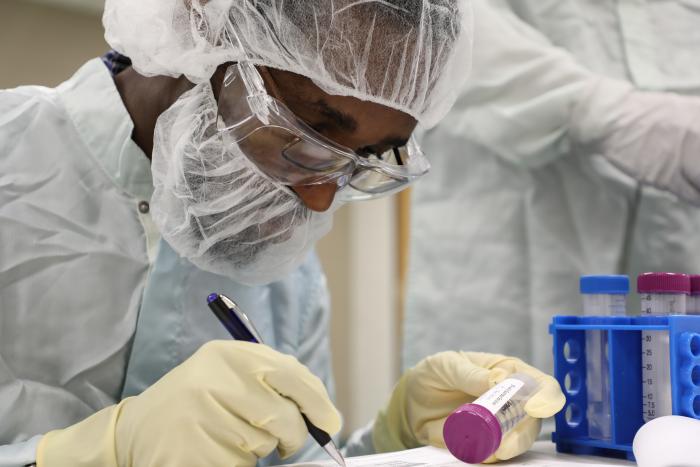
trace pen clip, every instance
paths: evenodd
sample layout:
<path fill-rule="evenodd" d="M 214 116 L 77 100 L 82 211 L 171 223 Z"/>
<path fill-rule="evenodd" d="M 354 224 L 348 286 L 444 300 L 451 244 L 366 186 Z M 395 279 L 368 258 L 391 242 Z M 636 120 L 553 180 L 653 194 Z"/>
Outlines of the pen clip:
<path fill-rule="evenodd" d="M 224 304 L 237 316 L 240 321 L 246 328 L 250 333 L 259 343 L 264 343 L 259 333 L 251 321 L 243 310 L 232 300 L 223 294 L 218 294 Z"/>

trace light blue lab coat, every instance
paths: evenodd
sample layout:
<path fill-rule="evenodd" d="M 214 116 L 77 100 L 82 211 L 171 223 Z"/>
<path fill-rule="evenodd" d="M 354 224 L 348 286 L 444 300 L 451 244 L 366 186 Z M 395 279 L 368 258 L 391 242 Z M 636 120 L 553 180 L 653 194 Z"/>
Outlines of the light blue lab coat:
<path fill-rule="evenodd" d="M 266 343 L 299 359 L 333 391 L 328 333 L 329 301 L 325 279 L 315 254 L 285 279 L 263 287 L 248 287 L 199 269 L 177 255 L 160 237 L 148 211 L 152 185 L 149 161 L 131 138 L 133 126 L 108 70 L 98 58 L 85 64 L 74 77 L 56 88 L 26 87 L 0 92 L 0 446 L 0 467 L 16 467 L 33 462 L 39 435 L 77 422 L 124 397 L 140 393 L 210 340 L 231 338 L 205 305 L 208 293 L 221 292 L 235 299 L 254 321 Z M 324 455 L 311 441 L 293 460 L 304 460 Z M 273 455 L 261 463 L 269 464 L 279 460 Z"/>

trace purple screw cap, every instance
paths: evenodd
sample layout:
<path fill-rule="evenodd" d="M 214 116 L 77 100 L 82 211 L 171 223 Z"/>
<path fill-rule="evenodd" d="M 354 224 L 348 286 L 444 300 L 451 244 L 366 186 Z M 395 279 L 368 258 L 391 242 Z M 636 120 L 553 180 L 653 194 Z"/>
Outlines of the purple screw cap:
<path fill-rule="evenodd" d="M 690 285 L 691 289 L 690 291 L 691 295 L 700 295 L 700 275 L 691 275 L 690 278 Z"/>
<path fill-rule="evenodd" d="M 500 445 L 502 437 L 502 431 L 497 418 L 486 408 L 477 404 L 465 404 L 453 412 L 447 419 L 443 428 L 443 438 L 448 449 L 455 457 L 464 462 L 474 464 L 481 463 L 493 454 Z"/>
<path fill-rule="evenodd" d="M 639 293 L 675 293 L 690 294 L 690 277 L 686 274 L 662 272 L 650 272 L 638 275 L 637 286 Z"/>

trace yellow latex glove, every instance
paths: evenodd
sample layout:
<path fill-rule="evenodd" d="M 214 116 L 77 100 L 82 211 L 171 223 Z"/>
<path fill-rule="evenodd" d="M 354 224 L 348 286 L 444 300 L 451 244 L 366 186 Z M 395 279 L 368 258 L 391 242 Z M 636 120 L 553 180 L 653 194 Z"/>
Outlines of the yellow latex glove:
<path fill-rule="evenodd" d="M 487 463 L 510 459 L 528 450 L 537 438 L 541 425 L 541 419 L 551 417 L 562 409 L 565 403 L 565 396 L 556 380 L 518 359 L 499 355 L 471 352 L 443 352 L 427 358 L 405 373 L 395 387 L 387 408 L 376 417 L 372 436 L 375 449 L 379 452 L 388 452 L 430 445 L 444 448 L 443 426 L 450 413 L 463 404 L 472 402 L 482 394 L 510 375 L 516 373 L 526 373 L 540 383 L 539 389 L 525 405 L 524 410 L 529 415 L 503 438 L 501 445 L 494 455 L 487 459 Z"/>
<path fill-rule="evenodd" d="M 258 458 L 264 457 L 277 448 L 283 457 L 287 457 L 302 447 L 309 435 L 300 410 L 318 427 L 332 435 L 341 428 L 341 420 L 321 381 L 295 359 L 263 345 L 237 341 L 214 341 L 204 345 L 190 358 L 141 394 L 98 412 L 84 421 L 65 429 L 51 432 L 44 436 L 37 449 L 37 467 L 167 467 L 171 466 L 206 467 L 254 466 Z"/>

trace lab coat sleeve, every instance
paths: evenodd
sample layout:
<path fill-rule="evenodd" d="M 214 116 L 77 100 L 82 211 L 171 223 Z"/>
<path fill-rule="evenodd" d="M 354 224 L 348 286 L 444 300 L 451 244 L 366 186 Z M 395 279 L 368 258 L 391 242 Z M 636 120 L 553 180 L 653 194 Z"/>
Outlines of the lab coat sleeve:
<path fill-rule="evenodd" d="M 673 193 L 678 197 L 700 207 L 700 103 L 700 98 L 669 93 L 644 92 L 599 80 L 587 89 L 583 99 L 572 111 L 572 135 L 580 147 L 586 150 L 601 155 L 623 172 L 644 184 Z"/>
<path fill-rule="evenodd" d="M 700 98 L 638 90 L 630 82 L 609 78 L 589 71 L 566 51 L 553 45 L 547 38 L 519 18 L 503 0 L 475 0 L 475 44 L 473 73 L 465 82 L 455 107 L 441 129 L 483 145 L 511 163 L 527 167 L 539 167 L 571 153 L 600 155 L 631 177 L 641 182 L 671 192 L 688 201 L 700 205 L 700 164 L 694 163 L 700 153 Z"/>
<path fill-rule="evenodd" d="M 374 420 L 368 424 L 352 433 L 343 448 L 343 454 L 347 457 L 352 457 L 375 454 L 376 450 L 373 443 L 372 438 L 374 424 Z"/>
<path fill-rule="evenodd" d="M 463 83 L 458 101 L 448 117 L 441 125 L 440 130 L 478 143 L 514 164 L 535 167 L 548 163 L 567 153 L 572 144 L 570 127 L 572 110 L 593 83 L 597 82 L 599 78 L 584 68 L 566 51 L 556 47 L 544 36 L 519 18 L 506 3 L 500 0 L 476 0 L 474 4 L 475 12 L 475 42 L 472 74 Z"/>
<path fill-rule="evenodd" d="M 13 444 L 0 446 L 0 467 L 22 467 L 34 463 L 36 458 L 36 449 L 43 435 L 37 435 L 26 441 Z"/>

